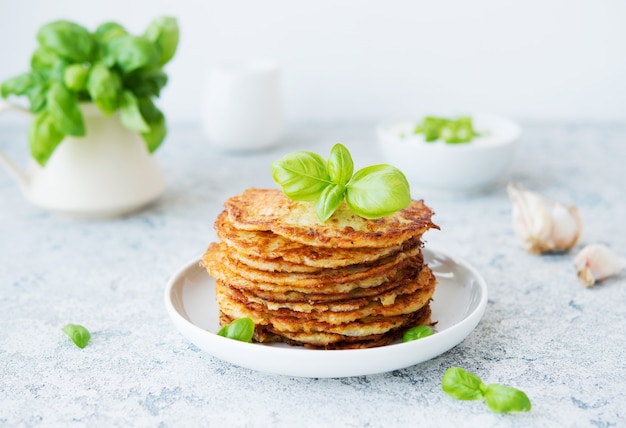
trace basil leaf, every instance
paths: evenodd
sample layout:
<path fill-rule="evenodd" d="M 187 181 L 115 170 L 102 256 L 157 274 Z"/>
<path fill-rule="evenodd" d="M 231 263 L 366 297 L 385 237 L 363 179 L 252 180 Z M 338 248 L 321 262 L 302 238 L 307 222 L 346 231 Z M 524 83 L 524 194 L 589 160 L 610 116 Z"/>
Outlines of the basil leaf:
<path fill-rule="evenodd" d="M 179 39 L 179 27 L 176 19 L 171 17 L 160 17 L 153 20 L 149 25 L 144 34 L 144 37 L 155 44 L 158 48 L 159 54 L 158 65 L 162 66 L 172 59 L 176 51 Z"/>
<path fill-rule="evenodd" d="M 37 40 L 43 46 L 48 48 L 67 60 L 74 62 L 82 62 L 90 60 L 95 50 L 95 45 L 94 40 L 89 32 L 83 27 L 75 23 L 61 20 L 49 23 L 40 28 L 37 34 Z"/>
<path fill-rule="evenodd" d="M 61 59 L 55 51 L 47 47 L 43 46 L 39 46 L 32 55 L 31 60 L 31 67 L 33 70 L 45 73 L 49 73 L 50 71 Z"/>
<path fill-rule="evenodd" d="M 164 114 L 157 108 L 149 97 L 140 97 L 138 100 L 140 111 L 142 116 L 149 126 L 149 131 L 141 133 L 141 135 L 146 143 L 148 151 L 152 153 L 159 147 L 165 138 L 167 131 L 166 122 Z"/>
<path fill-rule="evenodd" d="M 159 54 L 156 46 L 147 39 L 143 37 L 128 35 L 122 35 L 112 40 L 108 45 L 108 54 L 112 56 L 123 73 L 129 73 L 140 68 L 151 68 L 158 65 Z"/>
<path fill-rule="evenodd" d="M 354 170 L 353 160 L 347 148 L 341 144 L 336 144 L 331 150 L 327 164 L 329 175 L 332 182 L 344 186 L 347 184 L 352 177 Z"/>
<path fill-rule="evenodd" d="M 81 325 L 67 324 L 62 329 L 63 332 L 70 337 L 74 344 L 80 348 L 85 348 L 89 341 L 91 337 L 90 333 L 86 328 Z"/>
<path fill-rule="evenodd" d="M 330 218 L 340 205 L 344 198 L 345 188 L 343 185 L 337 184 L 330 184 L 321 193 L 316 203 L 316 213 L 319 220 L 324 222 Z"/>
<path fill-rule="evenodd" d="M 153 96 L 158 97 L 162 88 L 165 86 L 168 80 L 167 75 L 159 69 L 153 69 L 149 70 L 145 69 L 140 69 L 123 76 L 124 87 L 131 88 L 133 93 L 138 97 L 149 96 Z"/>
<path fill-rule="evenodd" d="M 121 36 L 129 34 L 128 33 L 125 28 L 119 24 L 114 22 L 107 22 L 98 26 L 95 32 L 95 36 L 99 42 L 106 45 L 112 40 Z"/>
<path fill-rule="evenodd" d="M 417 340 L 434 334 L 434 330 L 429 326 L 422 325 L 411 328 L 404 333 L 402 341 L 407 342 Z"/>
<path fill-rule="evenodd" d="M 29 73 L 24 73 L 9 79 L 5 80 L 0 86 L 0 94 L 3 98 L 7 98 L 10 94 L 15 95 L 23 95 L 28 93 L 37 83 L 33 73 L 27 72 Z"/>
<path fill-rule="evenodd" d="M 29 98 L 30 106 L 30 110 L 35 113 L 41 112 L 46 107 L 46 99 L 48 87 L 42 77 L 37 72 L 33 71 L 34 72 L 24 73 L 15 77 L 5 80 L 0 87 L 0 94 L 4 99 L 10 95 L 25 95 Z"/>
<path fill-rule="evenodd" d="M 125 90 L 122 93 L 120 107 L 120 119 L 123 125 L 129 129 L 142 133 L 150 131 L 150 128 L 142 116 L 138 101 L 134 94 L 131 91 Z"/>
<path fill-rule="evenodd" d="M 47 103 L 47 110 L 53 119 L 58 130 L 65 134 L 76 136 L 81 136 L 85 135 L 85 128 L 82 114 L 79 108 L 77 96 L 66 88 L 61 82 L 54 82 L 48 91 L 46 99 Z"/>
<path fill-rule="evenodd" d="M 531 402 L 525 393 L 519 390 L 507 386 L 496 384 L 489 384 L 486 389 L 484 395 L 487 406 L 493 411 L 499 413 L 506 413 L 514 411 L 531 411 Z"/>
<path fill-rule="evenodd" d="M 29 144 L 32 157 L 42 166 L 44 166 L 56 148 L 66 136 L 55 126 L 55 120 L 48 112 L 44 111 L 36 115 L 29 129 Z"/>
<path fill-rule="evenodd" d="M 319 155 L 315 153 L 307 151 L 300 151 L 288 154 L 279 160 L 272 163 L 271 168 L 272 176 L 274 180 L 288 197 L 294 200 L 305 201 L 312 201 L 317 199 L 325 188 L 331 183 L 325 160 Z"/>
<path fill-rule="evenodd" d="M 27 95 L 29 99 L 30 105 L 30 109 L 33 113 L 37 113 L 41 112 L 46 108 L 47 100 L 48 85 L 42 78 L 36 77 L 36 82 L 34 86 L 28 90 Z"/>
<path fill-rule="evenodd" d="M 219 330 L 217 334 L 224 337 L 245 342 L 251 342 L 254 334 L 254 323 L 252 319 L 246 317 L 235 320 L 229 324 L 223 327 Z"/>
<path fill-rule="evenodd" d="M 368 219 L 377 219 L 391 214 L 407 207 L 411 201 L 410 189 L 407 179 L 399 169 L 389 165 L 382 164 L 366 167 L 356 172 L 348 184 L 345 195 L 348 206 L 355 214 Z"/>
<path fill-rule="evenodd" d="M 111 70 L 102 64 L 97 64 L 90 70 L 86 88 L 92 100 L 104 114 L 108 116 L 114 113 L 120 105 L 120 94 L 122 90 L 122 86 L 121 79 L 116 71 Z"/>
<path fill-rule="evenodd" d="M 79 91 L 85 89 L 86 84 L 90 69 L 86 66 L 82 64 L 72 64 L 64 69 L 63 80 L 64 83 L 67 88 L 74 91 Z"/>
<path fill-rule="evenodd" d="M 459 367 L 451 367 L 444 374 L 442 382 L 442 388 L 445 393 L 458 400 L 474 400 L 482 398 L 483 396 L 484 385 L 479 377 L 466 371 Z"/>

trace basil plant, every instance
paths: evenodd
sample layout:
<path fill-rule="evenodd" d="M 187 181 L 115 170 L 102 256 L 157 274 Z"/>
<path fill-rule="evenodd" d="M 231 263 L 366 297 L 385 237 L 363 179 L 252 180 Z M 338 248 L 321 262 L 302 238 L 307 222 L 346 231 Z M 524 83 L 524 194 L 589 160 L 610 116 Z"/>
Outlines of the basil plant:
<path fill-rule="evenodd" d="M 31 110 L 35 115 L 29 131 L 29 141 L 31 153 L 34 159 L 43 166 L 66 135 L 83 137 L 86 132 L 79 102 L 93 102 L 107 117 L 118 111 L 122 124 L 142 136 L 150 153 L 154 152 L 164 140 L 166 133 L 166 122 L 163 114 L 153 103 L 167 82 L 167 76 L 163 71 L 163 66 L 171 60 L 177 50 L 179 31 L 177 19 L 169 17 L 160 17 L 153 20 L 142 35 L 132 35 L 120 24 L 112 22 L 101 24 L 93 33 L 76 23 L 63 20 L 47 23 L 40 28 L 36 36 L 38 45 L 31 58 L 29 71 L 4 81 L 0 86 L 0 93 L 3 98 L 13 96 L 27 96 Z"/>

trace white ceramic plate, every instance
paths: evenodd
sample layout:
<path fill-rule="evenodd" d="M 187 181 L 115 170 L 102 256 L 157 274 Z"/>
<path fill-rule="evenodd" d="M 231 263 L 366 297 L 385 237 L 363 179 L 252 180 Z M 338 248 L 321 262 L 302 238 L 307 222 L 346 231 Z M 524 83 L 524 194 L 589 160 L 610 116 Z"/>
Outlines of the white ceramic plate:
<path fill-rule="evenodd" d="M 475 269 L 463 261 L 431 249 L 423 249 L 424 258 L 437 277 L 438 283 L 431 305 L 433 321 L 437 321 L 435 334 L 419 340 L 405 343 L 396 343 L 382 347 L 356 350 L 312 350 L 280 344 L 268 345 L 242 342 L 222 337 L 215 334 L 219 329 L 217 305 L 215 299 L 215 280 L 194 260 L 184 266 L 171 277 L 165 291 L 165 306 L 176 328 L 195 345 L 212 355 L 236 365 L 263 372 L 292 376 L 324 378 L 366 375 L 401 369 L 433 358 L 452 348 L 466 338 L 483 316 L 487 301 L 487 289 L 485 281 Z"/>

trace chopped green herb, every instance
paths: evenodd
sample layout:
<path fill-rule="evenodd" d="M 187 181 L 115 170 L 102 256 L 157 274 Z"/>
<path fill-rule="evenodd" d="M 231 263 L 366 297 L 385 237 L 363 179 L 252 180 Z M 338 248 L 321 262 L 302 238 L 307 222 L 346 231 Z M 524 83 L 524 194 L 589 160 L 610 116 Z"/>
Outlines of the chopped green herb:
<path fill-rule="evenodd" d="M 458 400 L 473 400 L 484 399 L 488 407 L 493 411 L 497 413 L 506 413 L 516 411 L 531 411 L 531 402 L 524 392 L 507 386 L 496 384 L 491 384 L 486 387 L 480 378 L 474 374 L 468 372 L 459 367 L 451 367 L 445 373 L 442 380 L 442 388 L 445 393 Z"/>
<path fill-rule="evenodd" d="M 62 329 L 63 332 L 70 337 L 74 344 L 80 348 L 85 348 L 89 341 L 91 337 L 90 333 L 86 328 L 81 325 L 71 324 L 66 324 Z"/>
<path fill-rule="evenodd" d="M 427 116 L 423 119 L 421 123 L 416 126 L 413 134 L 423 134 L 426 142 L 433 142 L 437 140 L 442 140 L 450 144 L 465 143 L 470 141 L 478 134 L 474 131 L 472 118 L 468 116 L 463 116 L 456 119 L 451 119 Z"/>
<path fill-rule="evenodd" d="M 356 214 L 367 219 L 375 219 L 387 216 L 407 207 L 411 203 L 410 189 L 407 179 L 400 170 L 390 165 L 382 164 L 366 167 L 353 174 L 353 161 L 347 147 L 337 143 L 332 149 L 327 162 L 318 154 L 306 151 L 294 152 L 273 163 L 271 167 L 273 179 L 290 199 L 302 201 L 316 201 L 316 212 L 319 219 L 323 222 L 330 218 L 345 198 L 346 205 Z"/>

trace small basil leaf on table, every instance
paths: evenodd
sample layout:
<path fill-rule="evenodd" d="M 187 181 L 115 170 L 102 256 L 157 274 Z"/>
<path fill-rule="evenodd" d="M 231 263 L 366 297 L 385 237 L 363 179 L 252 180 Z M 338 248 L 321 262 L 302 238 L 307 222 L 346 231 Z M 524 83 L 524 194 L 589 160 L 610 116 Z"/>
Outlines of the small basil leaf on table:
<path fill-rule="evenodd" d="M 346 201 L 350 209 L 359 216 L 369 219 L 375 219 L 387 216 L 407 207 L 411 202 L 410 187 L 406 178 L 400 170 L 390 165 L 382 164 L 366 167 L 356 172 L 346 187 Z"/>
<path fill-rule="evenodd" d="M 531 411 L 531 402 L 524 392 L 504 385 L 494 384 L 489 384 L 484 393 L 485 401 L 488 407 L 493 411 L 499 413 L 506 413 L 514 411 Z"/>
<path fill-rule="evenodd" d="M 245 342 L 251 342 L 254 334 L 254 323 L 252 319 L 246 317 L 235 320 L 220 329 L 217 334 L 224 337 Z"/>
<path fill-rule="evenodd" d="M 429 326 L 423 325 L 418 325 L 420 326 L 413 327 L 409 329 L 404 333 L 402 341 L 407 342 L 417 340 L 434 334 L 434 330 Z"/>
<path fill-rule="evenodd" d="M 320 196 L 322 192 L 331 182 L 325 160 L 318 154 L 307 151 L 300 151 L 288 154 L 279 160 L 272 163 L 271 168 L 272 176 L 275 182 L 281 186 L 285 195 L 294 200 L 305 201 L 314 201 Z"/>
<path fill-rule="evenodd" d="M 70 337 L 74 344 L 80 348 L 85 348 L 89 341 L 91 337 L 90 333 L 86 328 L 81 325 L 71 324 L 66 324 L 62 329 L 63 332 Z"/>
<path fill-rule="evenodd" d="M 486 387 L 479 377 L 458 367 L 452 367 L 445 372 L 442 381 L 442 390 L 452 397 L 459 400 L 473 400 L 484 398 L 487 405 L 492 411 L 499 413 L 506 413 L 516 411 L 531 411 L 531 402 L 525 393 L 517 389 L 502 385 L 496 384 L 490 384 Z"/>
<path fill-rule="evenodd" d="M 444 374 L 442 382 L 442 388 L 445 393 L 458 400 L 476 400 L 483 397 L 484 384 L 479 377 L 466 371 L 459 367 L 451 367 Z"/>

